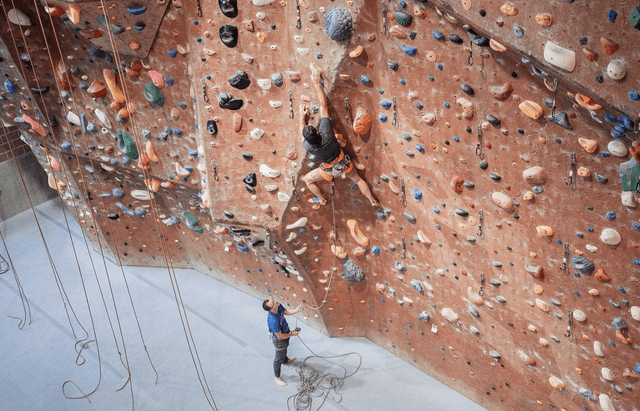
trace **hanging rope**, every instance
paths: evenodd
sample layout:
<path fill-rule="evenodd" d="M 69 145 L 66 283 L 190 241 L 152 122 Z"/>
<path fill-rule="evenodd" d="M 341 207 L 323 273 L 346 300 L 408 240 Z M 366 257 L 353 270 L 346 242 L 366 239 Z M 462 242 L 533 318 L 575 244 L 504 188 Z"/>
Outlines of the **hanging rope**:
<path fill-rule="evenodd" d="M 10 270 L 12 270 L 22 304 L 23 312 L 23 318 L 8 315 L 9 318 L 17 319 L 19 320 L 18 329 L 22 329 L 26 325 L 31 325 L 31 311 L 28 299 L 23 289 L 18 275 L 12 260 L 3 235 L 0 229 L 0 236 L 5 250 L 6 250 L 9 261 L 8 263 L 1 254 L 0 256 L 0 275 L 4 274 Z"/>

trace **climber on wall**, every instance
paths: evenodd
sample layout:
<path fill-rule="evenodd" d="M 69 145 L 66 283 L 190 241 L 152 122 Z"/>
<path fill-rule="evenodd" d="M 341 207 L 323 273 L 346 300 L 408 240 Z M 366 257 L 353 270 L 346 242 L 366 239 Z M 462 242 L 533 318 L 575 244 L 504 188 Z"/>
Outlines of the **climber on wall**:
<path fill-rule="evenodd" d="M 281 386 L 286 386 L 287 384 L 280 376 L 282 364 L 288 364 L 296 360 L 296 357 L 287 357 L 287 351 L 290 337 L 297 336 L 300 330 L 298 327 L 295 331 L 290 331 L 289 326 L 284 315 L 292 315 L 301 311 L 303 307 L 300 304 L 295 310 L 286 309 L 278 302 L 270 298 L 263 301 L 262 307 L 266 311 L 268 311 L 267 322 L 273 344 L 276 348 L 276 352 L 273 365 L 275 377 L 275 381 Z"/>
<path fill-rule="evenodd" d="M 332 181 L 337 177 L 345 178 L 349 177 L 358 187 L 362 193 L 371 203 L 375 207 L 380 205 L 374 198 L 368 185 L 357 173 L 353 172 L 354 164 L 341 148 L 340 144 L 333 131 L 330 123 L 327 98 L 321 83 L 321 71 L 312 62 L 310 66 L 312 79 L 320 102 L 320 122 L 318 128 L 308 124 L 310 114 L 308 105 L 300 105 L 300 115 L 301 119 L 300 128 L 303 138 L 303 148 L 321 160 L 321 165 L 305 175 L 302 179 L 310 190 L 316 197 L 310 201 L 324 205 L 327 201 L 316 183 L 323 180 Z"/>

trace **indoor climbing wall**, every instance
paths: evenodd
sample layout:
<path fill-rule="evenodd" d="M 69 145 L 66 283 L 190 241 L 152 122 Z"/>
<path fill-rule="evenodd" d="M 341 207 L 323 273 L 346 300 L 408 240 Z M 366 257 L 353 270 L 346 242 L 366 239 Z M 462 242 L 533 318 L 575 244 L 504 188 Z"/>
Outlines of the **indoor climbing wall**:
<path fill-rule="evenodd" d="M 640 37 L 640 5 L 625 1 L 578 2 L 563 0 L 500 3 L 487 0 L 413 1 L 313 1 L 309 0 L 81 2 L 53 1 L 23 5 L 3 0 L 0 53 L 2 118 L 4 126 L 18 129 L 91 239 L 122 265 L 191 267 L 261 297 L 272 295 L 291 307 L 305 301 L 304 315 L 309 324 L 334 336 L 364 336 L 490 409 L 635 410 L 638 406 L 640 303 L 638 296 L 640 225 L 637 210 L 640 146 L 636 141 L 639 95 L 635 45 Z M 320 69 L 333 129 L 363 182 L 360 187 L 349 178 L 318 183 L 328 203 L 323 204 L 309 192 L 303 177 L 321 164 L 302 148 L 300 105 L 308 107 L 313 125 L 319 121 L 319 100 L 312 80 L 310 64 Z M 381 205 L 373 204 L 361 193 L 365 183 Z"/>

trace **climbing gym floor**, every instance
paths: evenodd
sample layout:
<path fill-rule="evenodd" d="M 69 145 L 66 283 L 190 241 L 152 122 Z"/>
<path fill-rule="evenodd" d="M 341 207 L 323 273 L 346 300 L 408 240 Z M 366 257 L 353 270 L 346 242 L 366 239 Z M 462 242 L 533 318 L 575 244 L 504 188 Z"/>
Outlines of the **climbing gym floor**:
<path fill-rule="evenodd" d="M 12 270 L 0 275 L 0 394 L 3 410 L 206 410 L 210 408 L 200 383 L 207 384 L 218 411 L 287 411 L 287 399 L 296 394 L 299 380 L 296 369 L 309 354 L 302 341 L 319 355 L 332 356 L 356 351 L 362 358 L 362 365 L 356 374 L 346 379 L 341 390 L 329 393 L 321 410 L 480 410 L 485 409 L 363 338 L 330 338 L 306 326 L 300 319 L 289 317 L 290 325 L 302 327 L 301 339 L 292 339 L 289 354 L 300 359 L 291 366 L 284 366 L 282 376 L 290 385 L 280 388 L 274 381 L 272 371 L 273 347 L 268 337 L 264 312 L 258 299 L 193 270 L 176 270 L 175 274 L 199 360 L 200 374 L 196 371 L 174 296 L 168 270 L 138 267 L 120 268 L 100 255 L 92 244 L 85 244 L 78 225 L 67 210 L 68 231 L 60 201 L 55 199 L 36 207 L 35 213 L 48 248 L 47 252 L 32 211 L 28 210 L 0 224 L 6 247 L 0 243 L 0 254 L 7 260 L 11 258 L 31 311 L 31 323 L 18 328 L 25 316 L 19 291 Z M 357 356 L 332 359 L 352 373 L 358 362 Z M 344 373 L 339 367 L 314 359 L 311 363 L 323 372 Z M 313 410 L 322 404 L 323 397 L 313 397 Z M 91 393 L 89 400 L 64 398 L 82 396 L 81 392 Z M 75 343 L 87 336 L 91 335 L 89 344 Z M 128 384 L 125 363 L 130 368 L 131 378 Z M 295 410 L 292 398 L 288 405 Z"/>

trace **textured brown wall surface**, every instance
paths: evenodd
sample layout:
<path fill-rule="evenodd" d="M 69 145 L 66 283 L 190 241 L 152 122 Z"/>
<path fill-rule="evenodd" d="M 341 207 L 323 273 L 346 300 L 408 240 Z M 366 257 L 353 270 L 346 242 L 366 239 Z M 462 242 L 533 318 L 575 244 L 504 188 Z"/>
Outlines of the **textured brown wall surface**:
<path fill-rule="evenodd" d="M 627 1 L 569 2 L 564 0 L 500 3 L 492 1 L 241 1 L 236 17 L 227 17 L 214 1 L 63 2 L 27 4 L 3 0 L 0 21 L 2 81 L 9 80 L 16 92 L 3 83 L 0 118 L 20 130 L 88 235 L 124 265 L 191 267 L 205 273 L 226 272 L 221 280 L 260 297 L 272 295 L 291 307 L 306 301 L 305 315 L 311 325 L 333 336 L 364 336 L 488 408 L 499 410 L 552 408 L 633 410 L 639 405 L 638 386 L 639 278 L 636 182 L 640 167 L 629 150 L 637 138 L 638 94 L 637 46 L 640 34 L 633 26 L 636 5 Z M 345 150 L 382 205 L 374 208 L 349 179 L 336 179 L 334 195 L 328 182 L 318 184 L 329 202 L 316 206 L 301 177 L 319 165 L 301 147 L 299 104 L 318 105 L 310 74 L 310 62 L 321 68 L 334 130 L 346 138 Z M 323 19 L 340 11 L 350 14 L 353 26 L 348 41 L 333 41 Z M 365 274 L 365 280 L 352 284 L 341 277 L 344 263 L 331 252 L 334 241 Z M 225 24 L 238 28 L 237 46 L 227 48 L 218 34 Z M 5 16 L 16 6 L 30 18 L 30 26 L 5 23 Z M 360 110 L 371 116 L 371 131 L 361 136 L 353 131 Z M 242 100 L 239 110 L 221 108 L 217 100 L 223 92 Z M 243 69 L 252 83 L 245 89 L 233 88 L 228 79 Z M 242 179 L 256 172 L 256 188 L 246 189 Z M 115 76 L 114 94 L 110 91 L 104 69 Z M 216 121 L 217 134 L 207 132 L 209 121 Z"/>

